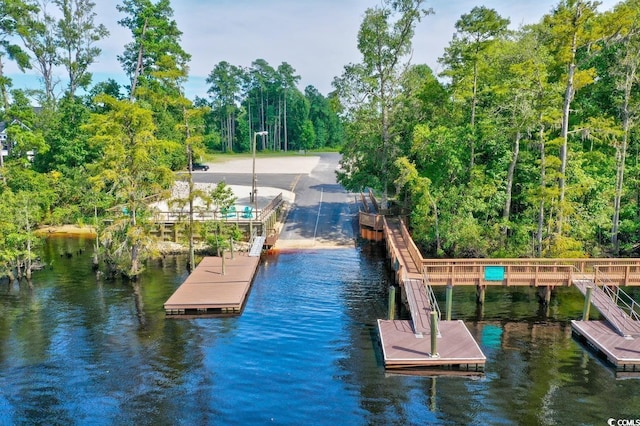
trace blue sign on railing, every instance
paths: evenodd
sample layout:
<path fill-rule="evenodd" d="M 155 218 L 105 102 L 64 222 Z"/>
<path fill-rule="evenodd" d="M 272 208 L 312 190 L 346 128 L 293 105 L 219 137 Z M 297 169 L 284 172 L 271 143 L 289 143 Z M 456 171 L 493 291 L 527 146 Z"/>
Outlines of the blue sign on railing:
<path fill-rule="evenodd" d="M 485 281 L 503 281 L 505 277 L 505 266 L 485 266 L 484 273 L 484 277 Z"/>

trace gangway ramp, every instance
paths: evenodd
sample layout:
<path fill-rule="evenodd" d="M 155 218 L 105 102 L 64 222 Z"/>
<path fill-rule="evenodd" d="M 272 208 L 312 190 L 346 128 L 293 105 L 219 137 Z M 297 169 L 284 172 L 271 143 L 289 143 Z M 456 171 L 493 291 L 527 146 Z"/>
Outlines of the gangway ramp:
<path fill-rule="evenodd" d="M 576 279 L 572 282 L 579 291 L 585 296 L 587 292 L 587 286 L 593 289 L 591 300 L 592 304 L 621 336 L 628 337 L 640 337 L 640 322 L 633 318 L 622 309 L 601 287 L 596 285 L 593 280 L 587 279 Z"/>
<path fill-rule="evenodd" d="M 612 364 L 620 371 L 637 371 L 640 367 L 640 323 L 637 319 L 636 302 L 632 300 L 629 313 L 618 305 L 618 293 L 609 291 L 609 287 L 605 285 L 598 287 L 592 279 L 575 279 L 573 282 L 576 288 L 586 295 L 588 287 L 592 287 L 591 302 L 606 320 L 602 321 L 593 321 L 586 318 L 581 321 L 572 321 L 571 325 L 574 333 L 586 341 L 588 345 L 600 352 Z"/>
<path fill-rule="evenodd" d="M 413 328 L 416 337 L 422 337 L 427 334 L 430 334 L 431 326 L 431 319 L 430 318 L 432 310 L 431 302 L 427 296 L 425 286 L 422 280 L 414 279 L 407 279 L 404 284 L 405 291 L 411 315 Z"/>
<path fill-rule="evenodd" d="M 398 218 L 385 218 L 385 238 L 389 255 L 396 273 L 396 280 L 404 291 L 412 320 L 378 320 L 378 328 L 386 369 L 411 369 L 429 367 L 466 366 L 469 371 L 478 371 L 486 362 L 486 357 L 464 323 L 460 321 L 439 321 L 440 314 L 435 297 L 427 284 L 428 277 L 423 276 L 421 268 L 422 257 L 403 224 Z M 438 320 L 434 335 L 437 342 L 435 350 L 432 346 L 431 312 L 436 312 Z"/>
<path fill-rule="evenodd" d="M 254 239 L 249 252 L 249 256 L 252 257 L 259 257 L 262 251 L 266 238 L 266 236 L 258 236 L 254 238 Z"/>

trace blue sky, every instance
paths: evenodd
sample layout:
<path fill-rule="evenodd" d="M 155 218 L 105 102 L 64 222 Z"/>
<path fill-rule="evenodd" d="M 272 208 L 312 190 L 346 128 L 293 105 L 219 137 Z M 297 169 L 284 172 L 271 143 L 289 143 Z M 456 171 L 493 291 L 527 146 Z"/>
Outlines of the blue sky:
<path fill-rule="evenodd" d="M 225 60 L 235 65 L 248 67 L 254 59 L 262 58 L 275 67 L 287 61 L 301 77 L 299 86 L 302 91 L 307 85 L 313 85 L 323 94 L 330 92 L 333 76 L 341 75 L 344 65 L 360 61 L 356 37 L 365 10 L 378 4 L 380 0 L 172 0 L 174 16 L 182 33 L 182 47 L 193 56 L 190 65 L 190 80 L 186 87 L 187 97 L 206 96 L 205 78 L 218 62 Z M 501 16 L 510 18 L 512 27 L 516 28 L 523 24 L 536 22 L 556 4 L 556 0 L 485 0 L 432 0 L 425 4 L 436 12 L 424 18 L 416 29 L 412 63 L 426 63 L 438 73 L 439 67 L 437 61 L 455 31 L 454 26 L 460 15 L 469 12 L 474 6 L 481 5 L 495 9 Z M 130 32 L 116 24 L 122 17 L 116 9 L 116 0 L 96 0 L 96 21 L 107 26 L 112 34 L 98 45 L 104 50 L 98 62 L 91 67 L 95 82 L 111 77 L 123 83 L 126 79 L 116 58 L 130 38 Z M 39 87 L 32 71 L 23 76 L 10 62 L 5 70 L 17 87 Z M 618 1 L 604 0 L 600 10 L 607 10 L 613 7 Z"/>

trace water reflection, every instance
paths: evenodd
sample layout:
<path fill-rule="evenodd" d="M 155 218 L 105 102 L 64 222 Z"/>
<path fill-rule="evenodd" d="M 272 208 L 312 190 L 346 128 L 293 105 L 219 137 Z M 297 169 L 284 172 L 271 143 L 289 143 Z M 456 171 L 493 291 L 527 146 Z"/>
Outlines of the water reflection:
<path fill-rule="evenodd" d="M 0 424 L 401 424 L 604 424 L 608 418 L 637 418 L 640 405 L 640 380 L 617 380 L 612 371 L 572 338 L 569 321 L 581 315 L 583 298 L 574 289 L 556 289 L 547 309 L 541 309 L 534 288 L 488 288 L 483 310 L 479 312 L 473 288 L 454 288 L 453 318 L 464 320 L 488 357 L 483 378 L 403 376 L 383 371 L 375 319 L 385 317 L 389 279 L 384 252 L 377 244 L 352 249 L 273 254 L 261 265 L 242 317 L 186 320 L 166 319 L 161 305 L 187 276 L 185 257 L 169 255 L 149 267 L 137 284 L 101 281 L 91 269 L 92 240 L 50 239 L 42 252 L 48 267 L 34 275 L 33 288 L 19 283 L 0 282 Z M 436 289 L 437 299 L 444 301 L 444 289 Z"/>

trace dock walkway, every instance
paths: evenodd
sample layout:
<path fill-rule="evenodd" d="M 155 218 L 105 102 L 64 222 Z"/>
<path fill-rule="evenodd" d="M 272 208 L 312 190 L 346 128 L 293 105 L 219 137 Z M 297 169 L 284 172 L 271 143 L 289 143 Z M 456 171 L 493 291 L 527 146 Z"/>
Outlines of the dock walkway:
<path fill-rule="evenodd" d="M 432 354 L 431 337 L 431 313 L 434 308 L 428 296 L 426 285 L 421 269 L 421 256 L 412 240 L 406 241 L 404 234 L 408 235 L 400 220 L 386 218 L 385 235 L 389 254 L 396 272 L 397 281 L 404 291 L 412 320 L 378 320 L 378 328 L 386 369 L 407 369 L 451 366 L 472 368 L 476 369 L 486 363 L 486 358 L 466 326 L 462 321 L 438 321 L 438 330 L 436 352 Z"/>
<path fill-rule="evenodd" d="M 404 280 L 404 287 L 412 319 L 413 330 L 417 337 L 430 334 L 430 329 L 432 306 L 427 294 L 423 280 L 413 279 Z"/>
<path fill-rule="evenodd" d="M 235 314 L 240 313 L 244 305 L 260 260 L 260 256 L 250 256 L 245 253 L 236 253 L 233 259 L 224 259 L 224 273 L 222 257 L 205 257 L 192 272 L 183 283 L 165 303 L 164 308 L 167 315 Z"/>
<path fill-rule="evenodd" d="M 593 305 L 620 335 L 624 337 L 636 337 L 640 338 L 640 322 L 631 318 L 616 302 L 591 280 L 585 279 L 572 281 L 576 288 L 585 296 L 587 292 L 587 287 L 593 288 L 591 302 Z"/>

